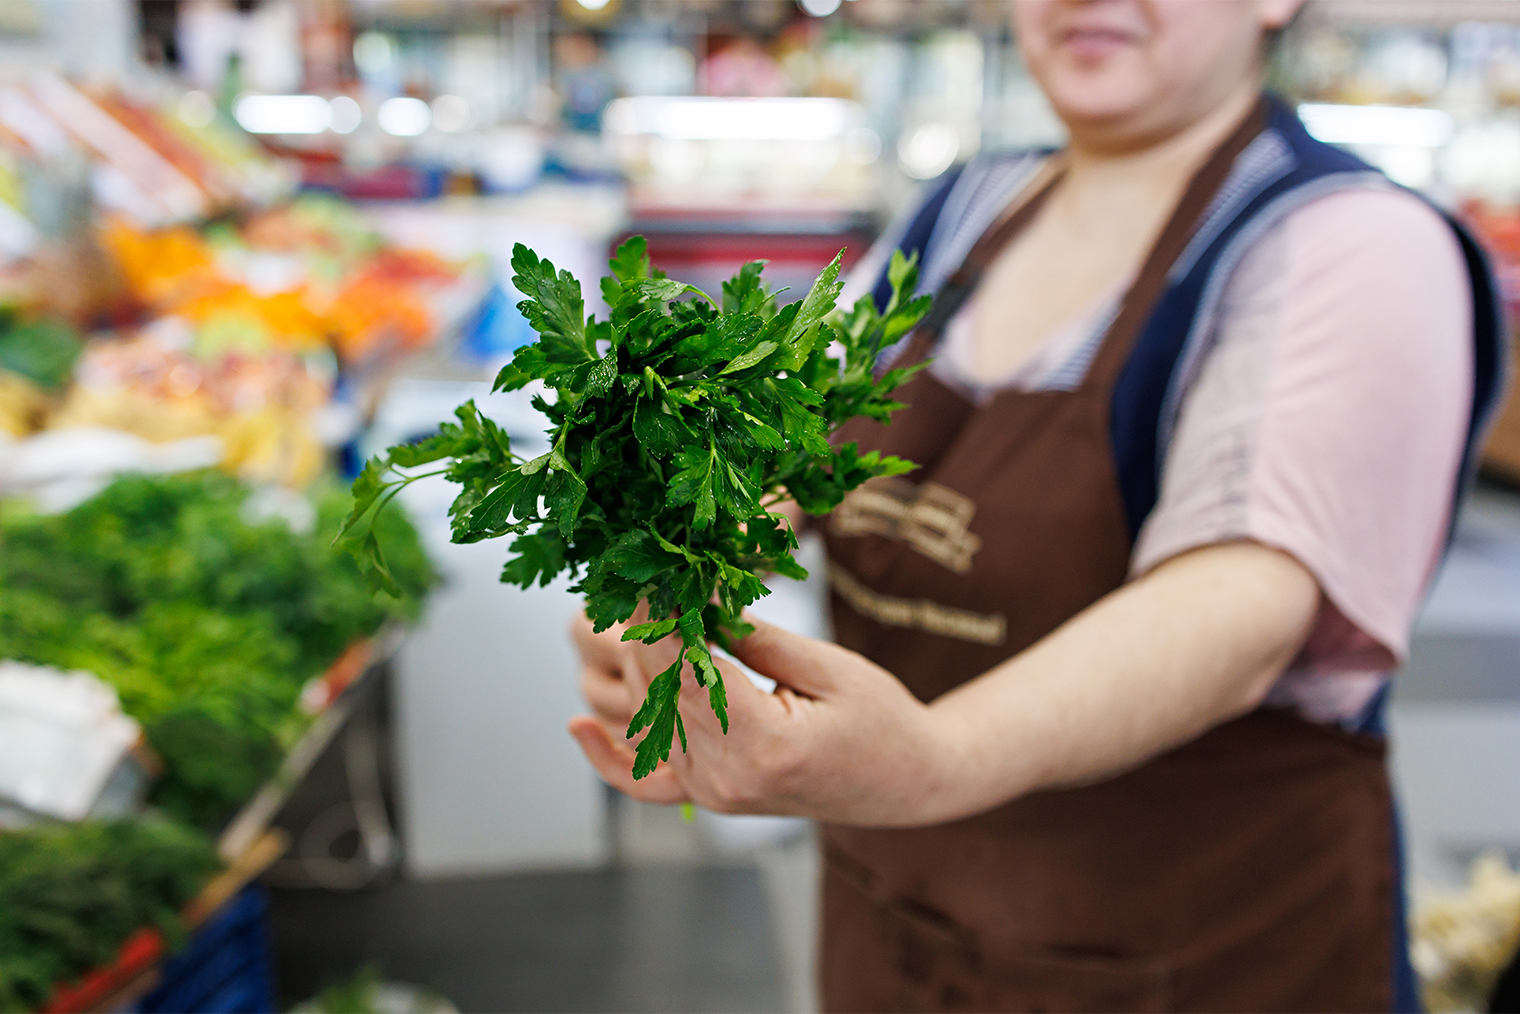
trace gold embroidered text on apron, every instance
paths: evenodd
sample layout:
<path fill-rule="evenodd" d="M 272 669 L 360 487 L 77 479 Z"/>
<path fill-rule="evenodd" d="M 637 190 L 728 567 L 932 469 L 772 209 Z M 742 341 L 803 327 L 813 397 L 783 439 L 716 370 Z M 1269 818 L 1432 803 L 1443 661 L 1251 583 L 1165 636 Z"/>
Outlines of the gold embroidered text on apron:
<path fill-rule="evenodd" d="M 975 503 L 963 494 L 935 482 L 916 484 L 897 477 L 887 477 L 869 482 L 853 491 L 834 512 L 830 522 L 835 534 L 842 536 L 873 534 L 903 541 L 925 556 L 962 575 L 971 571 L 972 556 L 981 548 L 981 538 L 967 530 L 976 509 Z"/>
<path fill-rule="evenodd" d="M 910 627 L 952 638 L 987 645 L 1000 645 L 1006 638 L 1007 619 L 1001 614 L 987 615 L 941 605 L 925 600 L 913 600 L 880 594 L 862 585 L 853 575 L 836 565 L 829 568 L 830 584 L 857 612 L 887 626 Z"/>

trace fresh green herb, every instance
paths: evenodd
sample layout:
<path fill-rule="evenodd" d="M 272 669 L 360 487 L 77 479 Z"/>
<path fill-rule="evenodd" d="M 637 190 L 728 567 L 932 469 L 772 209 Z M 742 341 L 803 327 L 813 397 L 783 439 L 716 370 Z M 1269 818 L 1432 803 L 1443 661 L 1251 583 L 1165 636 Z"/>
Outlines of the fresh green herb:
<path fill-rule="evenodd" d="M 153 801 L 169 813 L 211 831 L 220 826 L 272 774 L 307 720 L 296 705 L 303 685 L 326 669 L 350 643 L 375 632 L 388 618 L 414 619 L 435 576 L 406 515 L 390 511 L 375 531 L 394 568 L 399 597 L 376 597 L 349 556 L 330 547 L 325 535 L 296 532 L 280 518 L 259 516 L 259 502 L 242 482 L 216 471 L 173 475 L 124 477 L 73 509 L 58 515 L 28 514 L 12 503 L 0 508 L 0 657 L 91 672 L 116 688 L 125 711 L 137 719 L 167 768 L 153 788 Z M 315 532 L 331 532 L 352 506 L 349 496 L 332 484 L 317 495 Z"/>
<path fill-rule="evenodd" d="M 781 307 L 761 278 L 762 262 L 748 263 L 722 287 L 721 302 L 652 268 L 642 236 L 618 248 L 600 290 L 611 311 L 606 321 L 586 316 L 580 284 L 519 243 L 513 251 L 514 285 L 529 298 L 518 305 L 540 336 L 499 373 L 494 389 L 516 390 L 538 380 L 554 395 L 532 400 L 549 421 L 550 450 L 528 461 L 511 452 L 507 434 L 469 401 L 433 436 L 370 460 L 354 485 L 355 507 L 338 535 L 378 587 L 392 589 L 394 579 L 371 529 L 386 504 L 408 482 L 439 473 L 464 487 L 450 509 L 455 542 L 515 536 L 501 580 L 527 588 L 569 570 L 597 631 L 630 619 L 643 601 L 650 617 L 622 635 L 649 643 L 678 634 L 684 655 L 653 681 L 627 735 L 649 730 L 637 747 L 633 775 L 640 779 L 669 757 L 674 737 L 687 742 L 678 704 L 683 658 L 727 731 L 726 691 L 707 641 L 726 647 L 753 629 L 740 618 L 743 608 L 768 592 L 759 575 L 768 571 L 802 578 L 793 530 L 773 507 L 790 498 L 812 515 L 828 512 L 852 489 L 873 476 L 902 474 L 912 463 L 829 443 L 829 433 L 855 415 L 885 421 L 899 405 L 889 395 L 913 370 L 873 371 L 881 350 L 906 335 L 929 308 L 929 297 L 914 297 L 916 262 L 893 255 L 890 302 L 879 310 L 869 295 L 838 313 L 840 257 L 826 268 L 803 299 Z"/>
<path fill-rule="evenodd" d="M 173 948 L 186 939 L 180 910 L 220 866 L 210 841 L 196 831 L 160 820 L 51 826 L 0 833 L 0 1012 L 34 1011 L 46 1002 L 54 987 L 113 959 L 126 938 L 144 926 L 158 927 Z"/>
<path fill-rule="evenodd" d="M 330 984 L 320 991 L 307 1007 L 318 1014 L 376 1014 L 380 1010 L 377 993 L 382 981 L 382 968 L 377 962 L 368 962 L 347 979 Z"/>
<path fill-rule="evenodd" d="M 69 326 L 59 321 L 46 318 L 24 319 L 11 307 L 0 306 L 0 368 L 17 374 L 48 390 L 55 390 L 67 383 L 82 347 L 79 338 Z"/>

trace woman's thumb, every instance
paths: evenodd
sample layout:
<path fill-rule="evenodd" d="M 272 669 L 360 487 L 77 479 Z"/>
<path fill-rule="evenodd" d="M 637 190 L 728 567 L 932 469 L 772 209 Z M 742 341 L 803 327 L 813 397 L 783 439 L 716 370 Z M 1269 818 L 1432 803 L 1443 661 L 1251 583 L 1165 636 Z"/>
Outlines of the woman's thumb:
<path fill-rule="evenodd" d="M 826 694 L 835 684 L 832 671 L 835 660 L 831 657 L 838 649 L 832 644 L 803 636 L 748 616 L 746 620 L 756 627 L 750 635 L 733 643 L 732 655 L 752 670 L 804 695 L 816 697 Z"/>

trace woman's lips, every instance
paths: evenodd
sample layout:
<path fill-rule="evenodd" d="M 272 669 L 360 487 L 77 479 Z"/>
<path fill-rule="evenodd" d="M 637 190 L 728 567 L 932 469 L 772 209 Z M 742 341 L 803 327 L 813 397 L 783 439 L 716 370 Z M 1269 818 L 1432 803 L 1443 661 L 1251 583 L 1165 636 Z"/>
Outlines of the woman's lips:
<path fill-rule="evenodd" d="M 1074 56 L 1081 61 L 1099 60 L 1122 48 L 1133 45 L 1136 39 L 1128 33 L 1109 29 L 1071 29 L 1062 34 L 1062 45 Z"/>

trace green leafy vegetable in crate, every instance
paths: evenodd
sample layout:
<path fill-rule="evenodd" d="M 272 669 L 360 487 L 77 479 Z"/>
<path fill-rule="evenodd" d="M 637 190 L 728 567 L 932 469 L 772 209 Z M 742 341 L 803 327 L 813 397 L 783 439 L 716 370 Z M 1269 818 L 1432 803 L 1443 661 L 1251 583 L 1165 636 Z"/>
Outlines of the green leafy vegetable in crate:
<path fill-rule="evenodd" d="M 67 382 L 82 348 L 80 339 L 67 324 L 45 318 L 25 319 L 12 307 L 0 306 L 0 368 L 19 375 L 45 389 L 57 389 Z"/>
<path fill-rule="evenodd" d="M 759 574 L 806 575 L 791 554 L 798 543 L 776 504 L 791 498 L 810 514 L 826 513 L 869 477 L 904 473 L 912 463 L 829 443 L 829 433 L 855 415 L 884 420 L 899 406 L 889 396 L 912 370 L 872 371 L 882 350 L 907 334 L 929 308 L 929 297 L 912 298 L 918 270 L 898 254 L 888 270 L 893 294 L 880 313 L 870 295 L 837 312 L 840 258 L 829 264 L 802 300 L 781 307 L 753 261 L 723 285 L 721 302 L 650 267 L 645 240 L 637 236 L 616 251 L 601 291 L 611 311 L 605 322 L 586 316 L 579 282 L 520 244 L 513 250 L 514 285 L 529 297 L 518 305 L 542 338 L 521 350 L 497 378 L 495 389 L 516 390 L 538 380 L 555 395 L 533 399 L 549 422 L 550 451 L 528 461 L 512 453 L 506 433 L 468 402 L 432 437 L 370 460 L 354 487 L 355 507 L 338 536 L 380 588 L 394 589 L 393 572 L 372 527 L 404 484 L 439 473 L 464 487 L 451 508 L 454 542 L 514 535 L 502 580 L 528 587 L 570 571 L 598 631 L 631 618 L 642 601 L 652 617 L 623 635 L 650 643 L 675 634 L 726 731 L 726 693 L 707 642 L 726 644 L 750 630 L 741 609 L 767 593 Z M 627 734 L 649 729 L 636 751 L 635 778 L 649 774 L 685 733 L 678 707 L 682 661 L 656 677 Z"/>
<path fill-rule="evenodd" d="M 55 986 L 114 959 L 122 943 L 134 932 L 149 925 L 160 930 L 172 948 L 185 938 L 180 911 L 220 866 L 211 843 L 201 833 L 163 821 L 138 821 L 42 827 L 0 833 L 0 1012 L 31 1011 L 45 1003 Z"/>
<path fill-rule="evenodd" d="M 176 816 L 211 830 L 220 825 L 271 775 L 306 720 L 296 707 L 301 689 L 354 641 L 374 632 L 388 617 L 413 618 L 434 577 L 414 531 L 400 512 L 383 520 L 377 534 L 393 563 L 399 596 L 378 600 L 367 587 L 352 559 L 328 546 L 325 536 L 297 533 L 281 519 L 259 517 L 248 487 L 218 472 L 126 477 L 64 514 L 44 517 L 10 508 L 0 513 L 0 657 L 92 672 L 115 687 L 126 712 L 139 720 L 167 769 L 154 788 L 154 802 Z M 331 486 L 318 497 L 315 532 L 331 531 L 352 506 L 348 495 Z"/>

